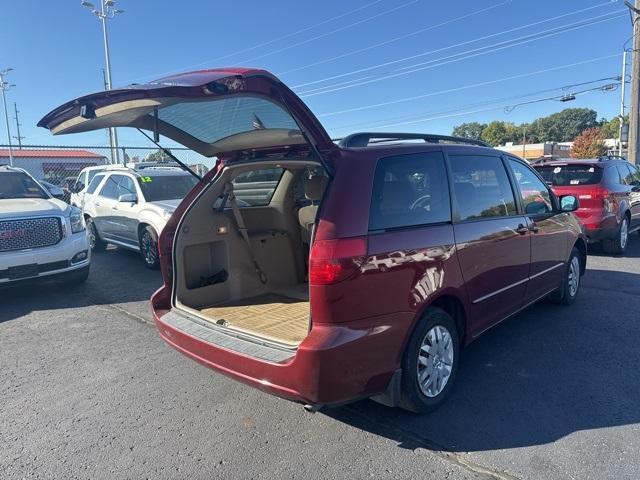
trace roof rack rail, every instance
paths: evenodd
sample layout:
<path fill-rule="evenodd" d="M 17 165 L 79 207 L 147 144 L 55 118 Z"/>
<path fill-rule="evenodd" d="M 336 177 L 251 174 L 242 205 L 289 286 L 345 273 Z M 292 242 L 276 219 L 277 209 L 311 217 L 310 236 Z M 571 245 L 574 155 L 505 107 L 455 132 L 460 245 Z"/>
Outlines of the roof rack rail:
<path fill-rule="evenodd" d="M 339 146 L 346 148 L 351 147 L 365 147 L 370 144 L 383 143 L 399 140 L 422 140 L 428 143 L 450 143 L 465 144 L 486 147 L 492 147 L 483 141 L 460 137 L 432 134 L 410 133 L 392 133 L 370 132 L 361 132 L 352 134 L 340 139 Z"/>
<path fill-rule="evenodd" d="M 603 155 L 597 158 L 599 162 L 606 161 L 614 160 L 615 159 L 627 161 L 628 160 L 624 157 L 620 155 L 610 154 L 606 155 Z"/>

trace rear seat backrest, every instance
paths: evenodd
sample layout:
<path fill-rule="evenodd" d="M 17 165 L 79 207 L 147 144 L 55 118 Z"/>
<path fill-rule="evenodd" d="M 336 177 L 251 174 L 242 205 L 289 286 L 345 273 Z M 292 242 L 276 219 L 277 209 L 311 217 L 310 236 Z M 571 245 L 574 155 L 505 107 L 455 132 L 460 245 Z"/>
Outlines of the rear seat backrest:
<path fill-rule="evenodd" d="M 311 235 L 315 221 L 320 201 L 327 183 L 327 177 L 318 175 L 304 179 L 304 193 L 306 198 L 312 202 L 311 205 L 300 208 L 298 212 L 298 219 L 301 227 L 301 234 L 303 243 L 310 244 L 311 239 Z"/>

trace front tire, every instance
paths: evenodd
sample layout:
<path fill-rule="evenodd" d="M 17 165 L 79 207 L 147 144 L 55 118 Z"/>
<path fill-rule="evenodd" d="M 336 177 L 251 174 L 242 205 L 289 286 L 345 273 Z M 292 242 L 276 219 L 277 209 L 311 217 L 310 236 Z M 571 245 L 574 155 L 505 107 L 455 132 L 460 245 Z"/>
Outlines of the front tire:
<path fill-rule="evenodd" d="M 93 252 L 101 252 L 105 250 L 107 245 L 100 237 L 96 227 L 95 223 L 91 217 L 86 217 L 85 222 L 89 237 L 89 243 L 90 247 Z"/>
<path fill-rule="evenodd" d="M 139 241 L 141 255 L 146 267 L 153 270 L 157 270 L 159 268 L 158 241 L 158 237 L 154 230 L 151 227 L 147 226 L 140 232 Z"/>
<path fill-rule="evenodd" d="M 603 250 L 607 253 L 612 254 L 621 255 L 625 253 L 627 248 L 628 240 L 629 220 L 625 214 L 622 219 L 618 232 L 617 236 L 613 239 L 602 240 L 602 244 Z"/>
<path fill-rule="evenodd" d="M 578 294 L 581 281 L 581 253 L 575 246 L 572 251 L 566 267 L 562 284 L 558 290 L 551 294 L 549 298 L 555 303 L 562 305 L 570 305 L 574 303 Z"/>
<path fill-rule="evenodd" d="M 401 394 L 400 407 L 415 413 L 426 413 L 434 411 L 440 407 L 450 393 L 456 380 L 460 349 L 458 332 L 455 322 L 448 313 L 439 308 L 431 307 L 420 320 L 411 337 L 404 353 L 402 365 Z"/>

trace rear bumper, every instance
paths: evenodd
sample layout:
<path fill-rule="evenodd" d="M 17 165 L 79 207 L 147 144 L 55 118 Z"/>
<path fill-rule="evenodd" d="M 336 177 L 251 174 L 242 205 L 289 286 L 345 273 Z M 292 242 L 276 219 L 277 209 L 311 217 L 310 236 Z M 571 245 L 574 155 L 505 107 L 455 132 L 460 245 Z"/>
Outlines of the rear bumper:
<path fill-rule="evenodd" d="M 617 236 L 619 227 L 617 218 L 615 214 L 605 212 L 604 209 L 588 209 L 579 209 L 576 213 L 579 219 L 585 227 L 585 233 L 589 242 L 592 243 L 607 239 L 612 239 Z"/>
<path fill-rule="evenodd" d="M 384 316 L 338 325 L 314 325 L 306 339 L 282 361 L 273 362 L 216 345 L 172 325 L 162 318 L 170 311 L 163 307 L 164 292 L 161 288 L 151 299 L 151 306 L 154 319 L 161 336 L 168 344 L 183 354 L 214 370 L 265 392 L 294 401 L 316 405 L 338 405 L 384 392 L 394 372 L 399 366 L 400 358 L 406 335 L 413 317 L 411 313 L 404 315 Z"/>

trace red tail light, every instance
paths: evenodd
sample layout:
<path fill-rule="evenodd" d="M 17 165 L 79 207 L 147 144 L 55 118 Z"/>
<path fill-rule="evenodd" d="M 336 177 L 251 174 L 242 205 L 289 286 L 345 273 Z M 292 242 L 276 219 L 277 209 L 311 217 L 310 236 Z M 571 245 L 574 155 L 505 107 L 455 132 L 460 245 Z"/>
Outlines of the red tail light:
<path fill-rule="evenodd" d="M 358 271 L 366 256 L 367 248 L 366 238 L 362 237 L 351 238 L 332 240 L 319 240 L 315 241 L 311 249 L 309 264 L 309 280 L 310 284 L 319 285 L 327 285 L 337 283 L 350 277 Z"/>

